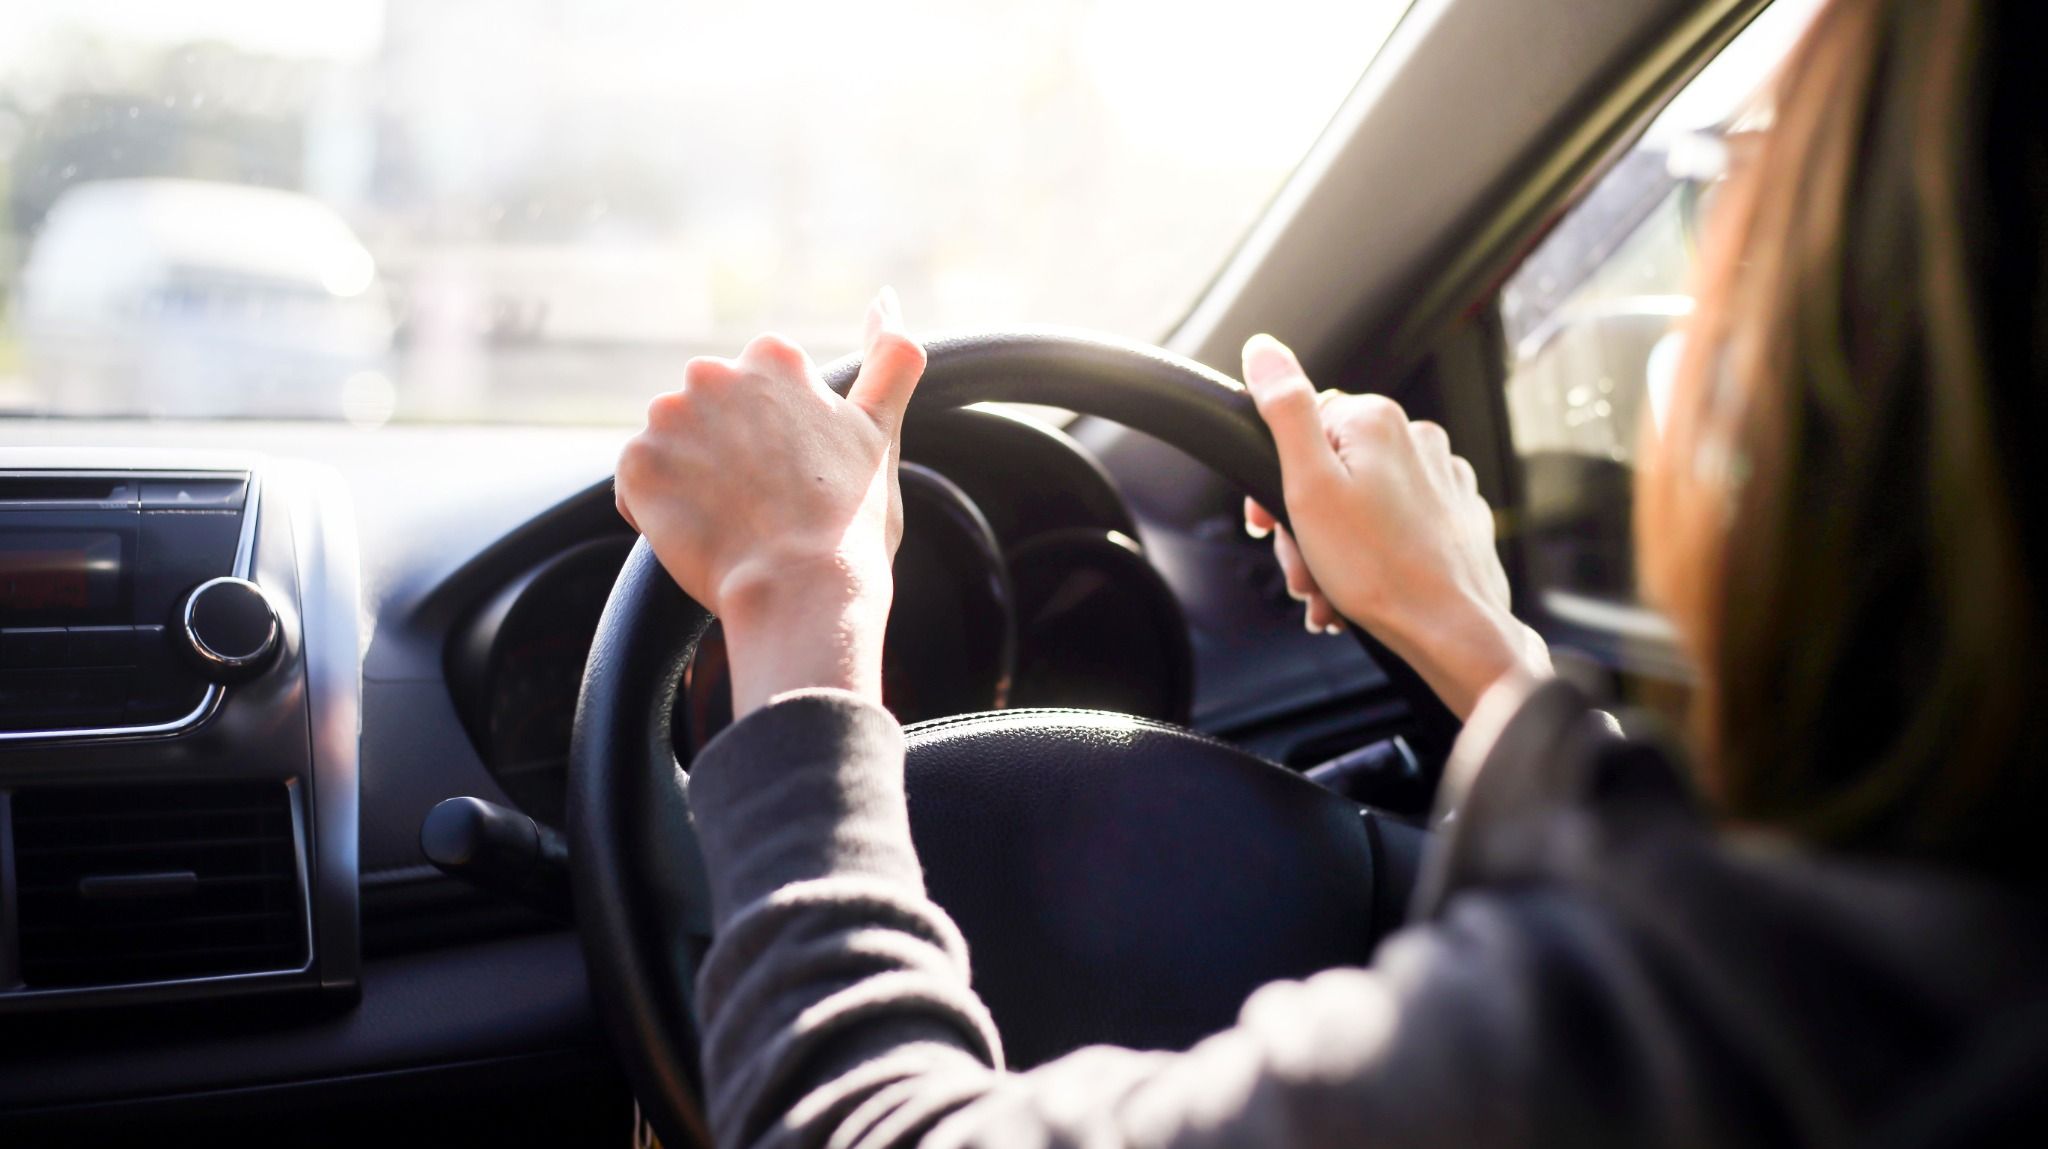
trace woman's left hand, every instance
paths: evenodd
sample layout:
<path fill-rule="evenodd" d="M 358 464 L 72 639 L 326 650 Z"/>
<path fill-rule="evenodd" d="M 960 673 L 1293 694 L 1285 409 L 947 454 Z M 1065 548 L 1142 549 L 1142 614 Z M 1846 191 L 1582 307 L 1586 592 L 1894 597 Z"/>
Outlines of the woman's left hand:
<path fill-rule="evenodd" d="M 721 619 L 725 628 L 737 717 L 790 690 L 821 686 L 848 689 L 879 702 L 882 641 L 892 594 L 891 562 L 903 528 L 897 475 L 902 415 L 925 367 L 924 350 L 905 333 L 895 293 L 885 288 L 868 310 L 862 367 L 846 398 L 830 391 L 803 350 L 773 335 L 756 338 L 736 360 L 697 358 L 685 365 L 682 390 L 660 395 L 650 403 L 647 427 L 622 450 L 616 473 L 617 505 L 685 592 Z"/>

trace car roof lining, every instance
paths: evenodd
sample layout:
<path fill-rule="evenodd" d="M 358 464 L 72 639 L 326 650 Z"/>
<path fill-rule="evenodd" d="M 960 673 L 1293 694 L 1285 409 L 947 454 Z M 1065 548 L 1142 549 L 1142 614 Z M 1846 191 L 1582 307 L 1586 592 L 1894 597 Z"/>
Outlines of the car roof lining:
<path fill-rule="evenodd" d="M 1490 290 L 1592 177 L 1646 126 L 1659 108 L 1767 5 L 1769 0 L 1549 0 L 1542 4 L 1503 4 L 1490 0 L 1417 0 L 1291 179 L 1167 342 L 1169 348 L 1234 373 L 1238 348 L 1251 333 L 1268 330 L 1294 345 L 1313 375 L 1390 382 L 1417 359 L 1434 337 Z"/>

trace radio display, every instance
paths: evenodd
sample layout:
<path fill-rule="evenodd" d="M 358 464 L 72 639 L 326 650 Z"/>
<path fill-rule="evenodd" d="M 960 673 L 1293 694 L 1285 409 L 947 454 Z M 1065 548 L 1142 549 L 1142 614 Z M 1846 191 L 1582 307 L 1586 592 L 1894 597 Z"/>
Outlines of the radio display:
<path fill-rule="evenodd" d="M 34 531 L 0 534 L 0 619 L 9 622 L 61 623 L 88 621 L 117 611 L 120 605 L 123 542 L 121 534 L 109 531 Z"/>

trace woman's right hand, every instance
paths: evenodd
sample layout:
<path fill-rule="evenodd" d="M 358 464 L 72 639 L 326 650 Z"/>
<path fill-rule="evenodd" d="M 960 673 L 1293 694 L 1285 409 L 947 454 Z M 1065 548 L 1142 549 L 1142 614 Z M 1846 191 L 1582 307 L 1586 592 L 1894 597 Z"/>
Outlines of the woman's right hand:
<path fill-rule="evenodd" d="M 1272 531 L 1291 594 L 1306 603 L 1310 629 L 1331 628 L 1340 615 L 1367 629 L 1417 671 L 1461 720 L 1490 686 L 1510 673 L 1548 675 L 1551 663 L 1541 638 L 1511 614 L 1509 583 L 1495 546 L 1494 521 L 1469 462 L 1451 452 L 1446 432 L 1435 423 L 1409 420 L 1399 404 L 1383 396 L 1317 392 L 1287 347 L 1262 334 L 1248 341 L 1243 352 L 1244 380 L 1277 445 L 1292 533 L 1248 499 L 1245 523 L 1254 536 Z"/>

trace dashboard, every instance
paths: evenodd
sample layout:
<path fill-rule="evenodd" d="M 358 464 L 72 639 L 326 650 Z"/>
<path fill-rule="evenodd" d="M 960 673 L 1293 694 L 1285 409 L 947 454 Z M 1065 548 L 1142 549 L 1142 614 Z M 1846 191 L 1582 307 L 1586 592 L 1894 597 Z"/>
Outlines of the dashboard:
<path fill-rule="evenodd" d="M 0 1141 L 19 1131 L 114 1126 L 259 1136 L 266 1113 L 298 1144 L 313 1113 L 334 1143 L 442 1128 L 454 1141 L 548 1131 L 558 1143 L 614 1143 L 584 1113 L 622 1123 L 631 1110 L 589 1002 L 577 939 L 561 920 L 455 880 L 426 862 L 419 830 L 438 802 L 470 795 L 559 825 L 577 688 L 599 614 L 633 537 L 614 509 L 608 472 L 627 431 L 613 428 L 457 428 L 48 422 L 16 424 L 0 456 L 0 824 Z M 1241 534 L 1232 495 L 1149 441 L 1121 441 L 1003 408 L 914 416 L 904 432 L 906 530 L 886 651 L 885 702 L 906 722 L 1001 706 L 1097 706 L 1191 725 L 1303 767 L 1384 735 L 1383 680 L 1352 644 L 1304 634 L 1265 549 Z M 684 763 L 730 719 L 715 635 L 692 666 L 671 724 Z M 80 859 L 70 842 L 107 847 Z"/>

